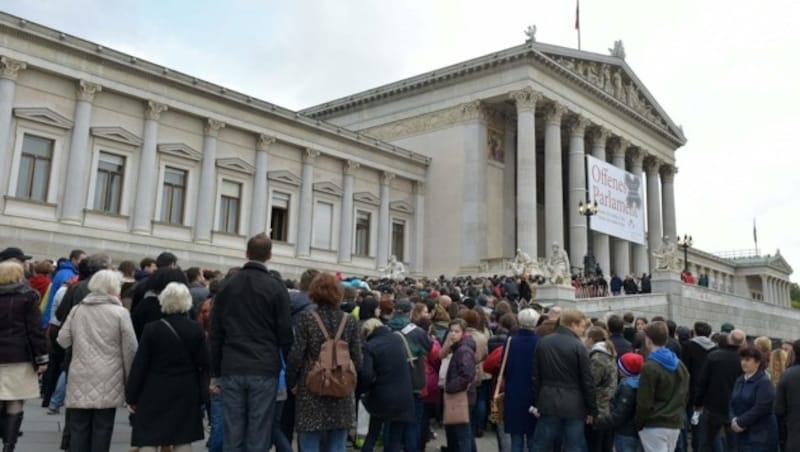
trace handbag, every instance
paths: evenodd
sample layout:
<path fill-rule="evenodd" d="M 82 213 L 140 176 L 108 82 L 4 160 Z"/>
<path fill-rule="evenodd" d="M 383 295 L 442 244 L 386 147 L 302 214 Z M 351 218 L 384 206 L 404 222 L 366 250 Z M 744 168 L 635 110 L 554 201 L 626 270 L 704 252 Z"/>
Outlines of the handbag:
<path fill-rule="evenodd" d="M 505 347 L 504 353 L 498 378 L 492 400 L 491 400 L 489 421 L 496 425 L 503 422 L 504 410 L 504 391 L 501 393 L 501 389 L 504 382 L 504 375 L 511 342 L 510 336 Z"/>
<path fill-rule="evenodd" d="M 163 318 L 159 320 L 164 323 L 181 344 L 185 351 L 189 360 L 193 367 L 196 374 L 199 388 L 200 403 L 209 403 L 209 389 L 210 383 L 208 379 L 208 374 L 205 372 L 199 372 L 190 351 L 181 337 L 170 323 L 165 319 Z"/>
<path fill-rule="evenodd" d="M 469 415 L 470 411 L 467 391 L 462 391 L 460 392 L 451 394 L 447 393 L 444 393 L 444 402 L 443 419 L 442 424 L 447 425 L 467 424 L 470 422 Z"/>

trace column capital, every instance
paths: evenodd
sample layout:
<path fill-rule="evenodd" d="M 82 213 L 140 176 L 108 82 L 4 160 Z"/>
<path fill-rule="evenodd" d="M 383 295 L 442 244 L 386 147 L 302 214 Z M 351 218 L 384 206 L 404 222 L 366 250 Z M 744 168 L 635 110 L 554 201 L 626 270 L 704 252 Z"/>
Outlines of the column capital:
<path fill-rule="evenodd" d="M 214 119 L 210 118 L 206 120 L 206 124 L 204 127 L 204 135 L 212 137 L 218 137 L 220 130 L 226 126 L 224 122 Z"/>
<path fill-rule="evenodd" d="M 0 56 L 0 78 L 3 78 L 11 80 L 16 80 L 18 75 L 19 71 L 26 69 L 27 66 L 25 62 L 17 60 L 4 56 Z"/>
<path fill-rule="evenodd" d="M 158 121 L 160 118 L 160 114 L 168 110 L 168 106 L 166 104 L 158 103 L 151 100 L 145 101 L 145 120 L 151 120 Z"/>
<path fill-rule="evenodd" d="M 557 102 L 553 101 L 545 107 L 545 118 L 548 123 L 560 123 L 564 114 L 568 112 L 567 108 Z"/>
<path fill-rule="evenodd" d="M 425 183 L 421 181 L 415 181 L 413 189 L 415 194 L 420 195 L 424 195 L 425 193 Z"/>
<path fill-rule="evenodd" d="M 461 109 L 462 120 L 465 121 L 480 119 L 478 120 L 485 119 L 486 113 L 483 103 L 479 100 L 468 102 L 469 103 L 462 104 Z"/>
<path fill-rule="evenodd" d="M 381 178 L 381 185 L 387 186 L 390 185 L 392 180 L 396 178 L 396 174 L 388 172 L 383 172 Z"/>
<path fill-rule="evenodd" d="M 304 151 L 302 156 L 304 164 L 314 164 L 317 158 L 321 155 L 321 151 L 311 148 L 306 148 Z"/>
<path fill-rule="evenodd" d="M 360 163 L 356 162 L 352 160 L 346 160 L 344 163 L 344 174 L 349 176 L 351 175 L 355 175 L 356 171 L 360 167 Z"/>
<path fill-rule="evenodd" d="M 576 137 L 585 137 L 586 128 L 591 124 L 591 121 L 579 114 L 575 114 L 570 117 L 568 121 L 571 136 Z"/>
<path fill-rule="evenodd" d="M 640 173 L 643 169 L 643 165 L 646 154 L 643 150 L 637 147 L 630 147 L 627 152 L 627 156 L 630 160 L 631 168 L 634 173 L 637 173 L 637 168 Z"/>
<path fill-rule="evenodd" d="M 654 176 L 658 175 L 660 168 L 662 164 L 662 161 L 656 157 L 647 155 L 644 159 L 644 168 L 648 175 L 649 176 Z"/>
<path fill-rule="evenodd" d="M 609 131 L 601 126 L 596 126 L 589 129 L 590 134 L 590 138 L 592 146 L 597 147 L 605 147 L 607 143 L 609 136 Z"/>
<path fill-rule="evenodd" d="M 631 144 L 627 139 L 620 137 L 611 137 L 607 143 L 608 148 L 611 153 L 616 154 L 621 154 L 624 156 Z"/>
<path fill-rule="evenodd" d="M 80 80 L 77 88 L 76 95 L 78 100 L 82 101 L 93 102 L 94 97 L 96 93 L 102 91 L 102 86 L 98 84 L 92 83 L 84 80 Z"/>
<path fill-rule="evenodd" d="M 673 182 L 675 174 L 678 172 L 678 168 L 676 166 L 669 164 L 662 164 L 660 170 L 661 178 L 663 182 Z"/>
<path fill-rule="evenodd" d="M 535 110 L 537 102 L 539 102 L 542 98 L 542 94 L 529 87 L 527 87 L 520 90 L 509 92 L 509 98 L 514 100 L 518 112 L 531 110 Z"/>
<path fill-rule="evenodd" d="M 277 141 L 276 137 L 271 135 L 263 134 L 259 134 L 257 138 L 256 145 L 256 150 L 261 151 L 266 151 L 269 146 Z"/>

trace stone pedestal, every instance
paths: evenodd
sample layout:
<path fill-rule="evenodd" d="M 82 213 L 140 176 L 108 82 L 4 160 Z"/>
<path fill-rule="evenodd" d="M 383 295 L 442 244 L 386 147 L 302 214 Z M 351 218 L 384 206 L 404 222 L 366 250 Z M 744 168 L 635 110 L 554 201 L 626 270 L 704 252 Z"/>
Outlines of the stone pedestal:
<path fill-rule="evenodd" d="M 662 270 L 655 270 L 652 274 L 651 282 L 652 292 L 655 293 L 661 293 L 675 295 L 680 295 L 683 283 L 678 272 Z"/>
<path fill-rule="evenodd" d="M 540 304 L 546 304 L 548 303 L 557 304 L 566 302 L 575 303 L 575 290 L 572 286 L 556 285 L 549 284 L 545 285 L 539 286 L 536 289 L 536 293 L 534 297 L 534 301 Z"/>

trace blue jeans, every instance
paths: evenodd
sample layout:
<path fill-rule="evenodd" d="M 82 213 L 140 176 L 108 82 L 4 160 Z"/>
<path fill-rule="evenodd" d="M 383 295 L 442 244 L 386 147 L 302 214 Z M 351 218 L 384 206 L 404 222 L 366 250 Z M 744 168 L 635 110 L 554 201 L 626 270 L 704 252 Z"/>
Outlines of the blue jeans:
<path fill-rule="evenodd" d="M 488 408 L 489 398 L 491 394 L 491 380 L 484 380 L 476 387 L 476 403 L 471 407 L 470 418 L 471 428 L 474 435 L 477 432 L 483 432 L 486 426 L 488 419 Z"/>
<path fill-rule="evenodd" d="M 447 441 L 447 446 L 448 452 L 476 452 L 477 450 L 474 436 L 469 423 L 466 424 L 446 425 L 445 429 Z"/>
<path fill-rule="evenodd" d="M 510 452 L 512 447 L 511 444 L 511 438 L 510 434 L 505 433 L 504 427 L 504 423 L 502 422 L 495 425 L 495 430 L 498 452 Z"/>
<path fill-rule="evenodd" d="M 640 441 L 638 437 L 627 436 L 618 434 L 614 434 L 614 447 L 616 452 L 644 452 Z"/>
<path fill-rule="evenodd" d="M 543 416 L 538 420 L 534 436 L 534 443 L 533 452 L 548 452 L 552 450 L 557 440 L 561 440 L 564 448 L 564 452 L 585 452 L 587 449 L 584 433 L 584 419 L 580 418 L 561 418 L 553 416 Z"/>
<path fill-rule="evenodd" d="M 331 430 L 305 432 L 299 432 L 299 449 L 303 452 L 346 452 L 347 430 L 343 429 Z M 324 442 L 327 446 L 324 450 L 321 446 Z M 266 451 L 268 449 L 262 449 Z"/>
<path fill-rule="evenodd" d="M 218 396 L 211 396 L 210 403 L 209 424 L 210 428 L 210 432 L 207 446 L 209 451 L 210 452 L 222 452 L 223 448 L 224 428 L 223 405 L 221 392 Z"/>
<path fill-rule="evenodd" d="M 522 452 L 526 450 L 529 452 L 533 452 L 534 448 L 534 433 L 529 434 L 511 434 L 511 452 Z"/>
<path fill-rule="evenodd" d="M 272 443 L 275 448 L 276 452 L 293 452 L 293 450 L 290 442 L 281 429 L 281 423 L 284 401 L 276 401 L 275 405 L 272 434 Z"/>
<path fill-rule="evenodd" d="M 272 442 L 271 436 L 278 381 L 277 377 L 232 375 L 221 377 L 222 400 L 224 419 L 224 452 L 253 452 L 270 450 Z"/>
<path fill-rule="evenodd" d="M 52 394 L 50 400 L 49 404 L 49 408 L 53 410 L 57 410 L 63 406 L 65 398 L 66 392 L 66 373 L 62 371 L 59 375 L 55 389 Z"/>

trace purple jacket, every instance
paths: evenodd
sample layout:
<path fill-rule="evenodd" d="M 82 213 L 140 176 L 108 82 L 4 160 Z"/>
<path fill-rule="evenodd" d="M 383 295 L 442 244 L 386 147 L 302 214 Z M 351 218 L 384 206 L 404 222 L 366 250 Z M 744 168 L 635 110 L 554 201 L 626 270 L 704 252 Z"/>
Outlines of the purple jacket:
<path fill-rule="evenodd" d="M 476 377 L 476 367 L 475 354 L 476 346 L 475 342 L 471 336 L 464 335 L 460 341 L 452 346 L 451 350 L 453 355 L 448 368 L 445 385 L 445 392 L 451 394 L 461 392 L 467 390 L 469 399 L 470 406 L 474 405 L 476 401 L 476 393 L 474 384 Z"/>

